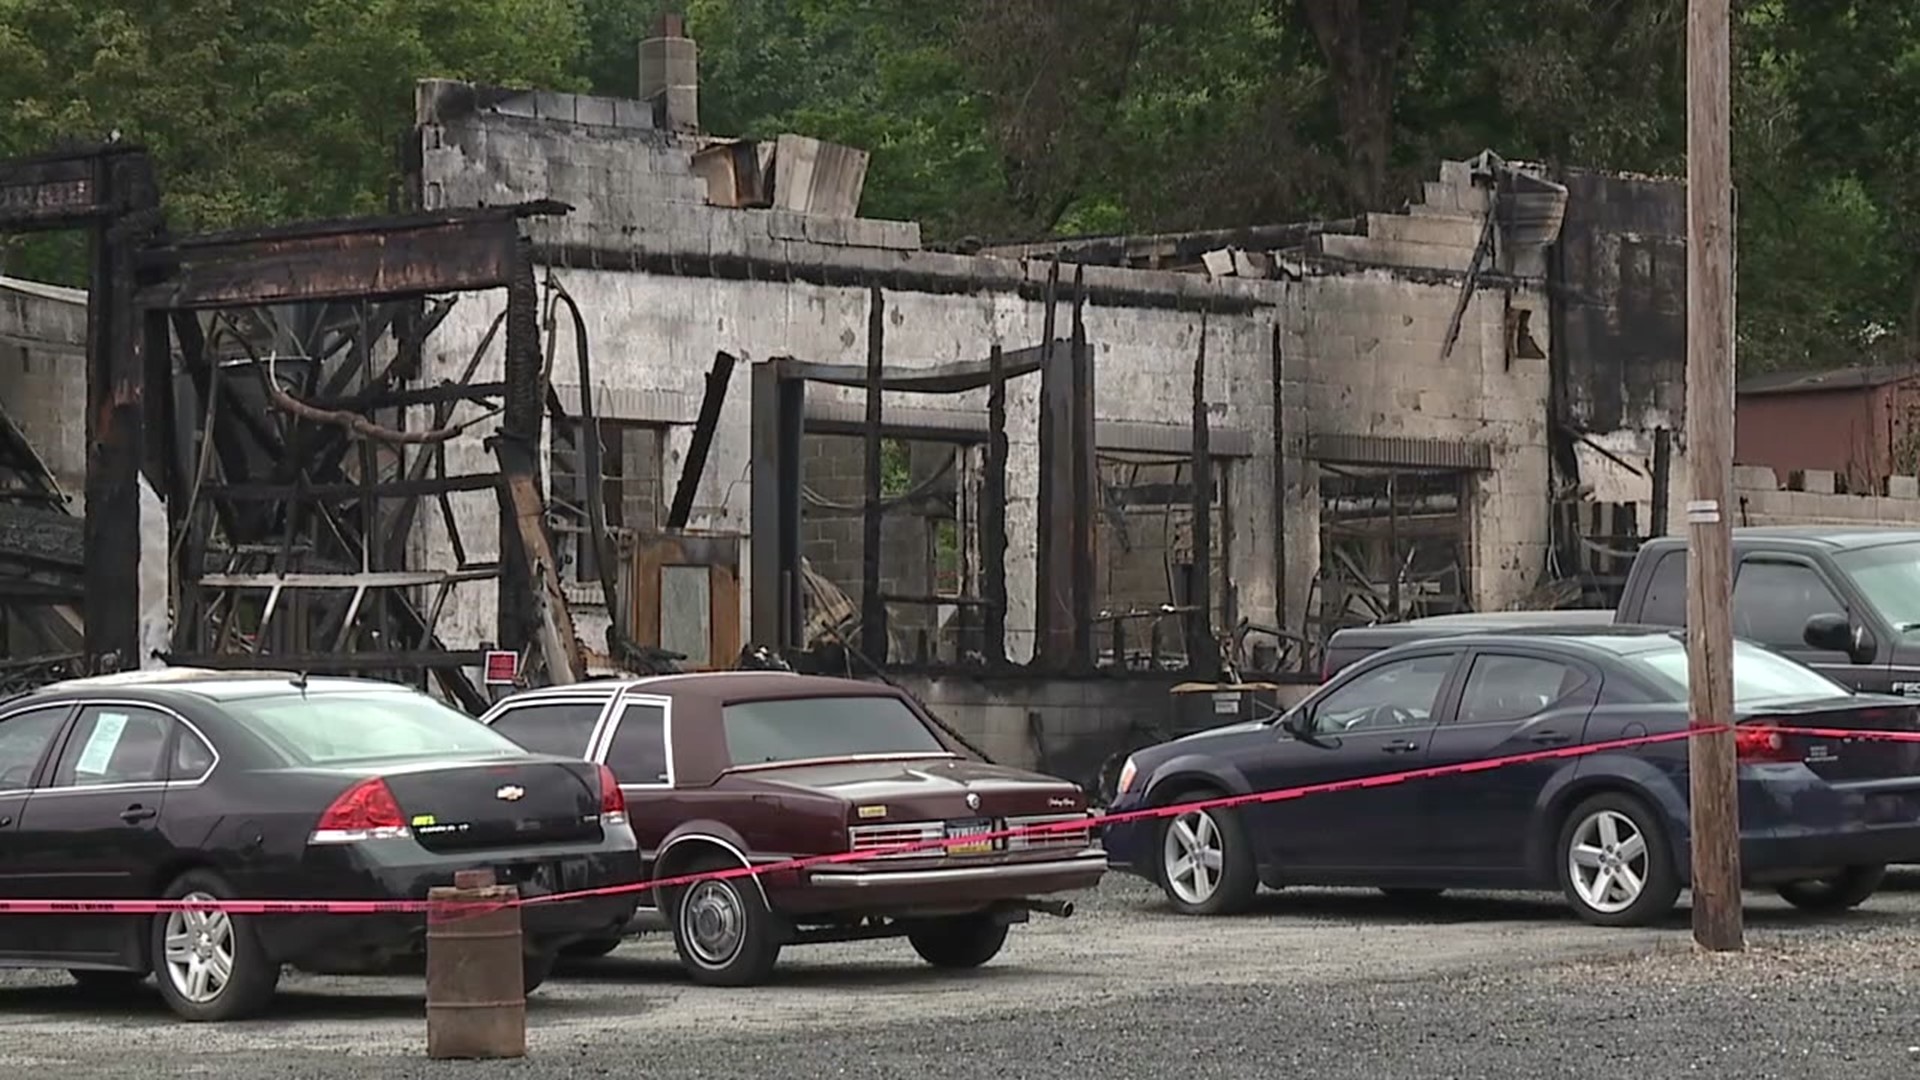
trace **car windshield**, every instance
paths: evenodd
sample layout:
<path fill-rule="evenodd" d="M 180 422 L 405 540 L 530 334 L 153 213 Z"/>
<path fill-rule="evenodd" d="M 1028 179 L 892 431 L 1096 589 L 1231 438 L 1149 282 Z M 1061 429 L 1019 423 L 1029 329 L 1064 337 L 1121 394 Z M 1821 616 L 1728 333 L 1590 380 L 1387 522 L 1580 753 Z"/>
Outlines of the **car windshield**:
<path fill-rule="evenodd" d="M 1846 687 L 1797 662 L 1749 642 L 1735 641 L 1732 660 L 1735 705 L 1741 705 L 1838 697 L 1852 693 Z M 1689 687 L 1688 656 L 1684 644 L 1676 641 L 1671 645 L 1628 654 L 1623 658 L 1651 676 L 1653 681 L 1671 692 L 1673 701 L 1685 701 Z"/>
<path fill-rule="evenodd" d="M 1859 592 L 1889 624 L 1904 633 L 1920 630 L 1920 543 L 1910 542 L 1884 545 L 1837 553 L 1834 557 L 1836 565 L 1854 581 Z"/>
<path fill-rule="evenodd" d="M 893 697 L 851 696 L 784 699 L 733 703 L 723 707 L 722 721 L 731 764 L 741 766 L 780 762 L 880 755 L 942 756 L 949 753 L 923 720 L 905 703 Z"/>
<path fill-rule="evenodd" d="M 525 756 L 528 752 L 511 740 L 459 712 L 424 695 L 388 692 L 330 692 L 280 695 L 226 702 L 224 709 L 295 764 L 311 766 L 399 758 L 453 758 Z"/>

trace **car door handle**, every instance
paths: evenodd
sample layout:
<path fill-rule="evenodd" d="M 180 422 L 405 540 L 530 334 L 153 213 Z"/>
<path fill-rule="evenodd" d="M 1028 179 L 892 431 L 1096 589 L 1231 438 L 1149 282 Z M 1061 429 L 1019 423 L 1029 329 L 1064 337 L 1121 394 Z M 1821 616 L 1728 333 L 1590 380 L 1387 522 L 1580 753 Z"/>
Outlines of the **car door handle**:
<path fill-rule="evenodd" d="M 1542 745 L 1559 745 L 1571 742 L 1571 736 L 1562 735 L 1552 731 L 1541 731 L 1530 736 L 1530 741 Z"/>
<path fill-rule="evenodd" d="M 147 808 L 136 804 L 121 812 L 120 817 L 123 821 L 129 824 L 134 824 L 157 817 L 157 809 Z"/>
<path fill-rule="evenodd" d="M 1402 753 L 1418 751 L 1421 745 L 1410 741 L 1402 740 L 1382 745 L 1382 751 L 1388 753 Z"/>

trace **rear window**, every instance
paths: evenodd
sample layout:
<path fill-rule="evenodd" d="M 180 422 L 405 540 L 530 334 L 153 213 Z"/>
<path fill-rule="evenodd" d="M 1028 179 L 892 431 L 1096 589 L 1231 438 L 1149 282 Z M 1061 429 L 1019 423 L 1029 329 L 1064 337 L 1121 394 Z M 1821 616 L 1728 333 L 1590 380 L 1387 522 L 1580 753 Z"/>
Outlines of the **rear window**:
<path fill-rule="evenodd" d="M 841 758 L 866 755 L 943 755 L 949 753 L 914 711 L 897 698 L 857 696 L 771 700 L 728 704 L 721 713 L 731 765 L 741 766 L 786 761 Z"/>
<path fill-rule="evenodd" d="M 424 695 L 400 693 L 331 693 L 244 699 L 225 703 L 225 710 L 296 765 L 319 765 L 401 758 L 519 757 L 528 753 L 511 740 L 471 718 Z"/>
<path fill-rule="evenodd" d="M 1735 640 L 1732 659 L 1735 705 L 1744 705 L 1848 696 L 1851 692 L 1846 687 L 1797 662 L 1749 642 Z M 1685 701 L 1689 688 L 1688 656 L 1684 645 L 1676 641 L 1671 645 L 1626 655 L 1624 659 L 1635 665 L 1671 694 L 1671 701 Z"/>

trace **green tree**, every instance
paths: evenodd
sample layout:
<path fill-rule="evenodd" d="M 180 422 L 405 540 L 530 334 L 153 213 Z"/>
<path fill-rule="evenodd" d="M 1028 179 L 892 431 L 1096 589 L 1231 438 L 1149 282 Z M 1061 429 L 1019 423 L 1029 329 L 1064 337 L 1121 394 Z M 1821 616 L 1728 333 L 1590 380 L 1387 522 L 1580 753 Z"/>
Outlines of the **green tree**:
<path fill-rule="evenodd" d="M 509 85 L 573 86 L 570 67 L 583 48 L 578 0 L 0 0 L 0 154 L 32 153 L 68 141 L 97 141 L 115 133 L 154 152 L 172 226 L 190 230 L 382 210 L 389 205 L 397 175 L 398 139 L 411 125 L 412 81 L 425 75 L 470 78 Z M 79 267 L 64 255 L 70 248 L 41 249 L 40 265 L 17 266 L 71 279 Z"/>

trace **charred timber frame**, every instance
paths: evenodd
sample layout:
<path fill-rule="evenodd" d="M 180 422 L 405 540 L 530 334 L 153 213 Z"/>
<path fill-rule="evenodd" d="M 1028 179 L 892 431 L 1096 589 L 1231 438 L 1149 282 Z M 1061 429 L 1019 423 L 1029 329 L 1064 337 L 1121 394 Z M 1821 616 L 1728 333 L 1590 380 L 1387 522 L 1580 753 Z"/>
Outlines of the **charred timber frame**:
<path fill-rule="evenodd" d="M 85 229 L 89 234 L 89 286 L 86 427 L 87 447 L 86 517 L 83 526 L 85 654 L 81 666 L 92 671 L 137 667 L 144 663 L 141 635 L 143 607 L 163 611 L 166 597 L 142 591 L 141 538 L 158 523 L 142 521 L 142 486 L 156 493 L 169 490 L 167 443 L 171 432 L 167 395 L 146 396 L 155 373 L 169 370 L 163 329 L 142 316 L 134 301 L 136 253 L 164 228 L 150 158 L 136 145 L 113 144 L 0 163 L 0 233 Z"/>
<path fill-rule="evenodd" d="M 1041 379 L 1043 464 L 1057 454 L 1060 468 L 1043 467 L 1039 513 L 1043 550 L 1053 536 L 1065 568 L 1058 578 L 1049 578 L 1042 562 L 1042 596 L 1058 581 L 1064 615 L 1056 619 L 1061 643 L 1058 653 L 1041 652 L 1038 663 L 1078 672 L 1092 671 L 1093 501 L 1096 490 L 1091 361 L 1079 308 L 1074 309 L 1074 338 L 1008 352 L 993 345 L 986 361 L 891 368 L 885 364 L 884 303 L 876 289 L 870 302 L 868 352 L 865 364 L 828 364 L 778 357 L 752 366 L 752 529 L 750 634 L 753 643 L 785 654 L 802 650 L 801 439 L 806 432 L 805 385 L 811 382 L 865 390 L 867 398 L 860 427 L 866 476 L 862 504 L 862 660 L 874 668 L 911 666 L 888 662 L 884 643 L 887 603 L 953 605 L 978 613 L 983 664 L 992 669 L 1007 664 L 1006 506 L 1008 461 L 1007 394 L 1009 380 L 1037 373 Z M 887 507 L 880 485 L 881 444 L 889 433 L 882 402 L 885 392 L 952 394 L 987 389 L 989 426 L 982 491 L 980 596 L 908 596 L 883 593 L 880 559 L 881 524 Z M 1051 420 L 1044 402 L 1056 402 Z"/>
<path fill-rule="evenodd" d="M 442 649 L 436 627 L 452 585 L 487 577 L 500 580 L 500 646 L 522 652 L 538 641 L 553 678 L 567 682 L 579 672 L 579 656 L 559 590 L 539 485 L 537 452 L 546 394 L 538 337 L 538 300 L 522 218 L 566 212 L 561 204 L 543 202 L 496 209 L 322 223 L 195 237 L 145 253 L 138 301 L 151 326 L 173 325 L 201 413 L 202 437 L 224 465 L 220 483 L 179 483 L 170 503 L 187 542 L 176 545 L 180 606 L 171 661 L 218 667 L 265 662 L 309 671 L 430 671 L 446 691 L 471 710 L 487 703 L 461 670 L 479 664 L 479 652 Z M 471 357 L 459 382 L 404 390 L 393 383 L 418 375 L 424 342 L 453 305 L 429 297 L 505 288 L 508 308 Z M 322 345 L 323 327 L 292 336 L 312 359 L 298 401 L 285 391 L 233 325 L 238 313 L 272 323 L 281 304 L 324 316 L 346 307 L 354 322 Z M 283 649 L 235 651 L 228 634 L 212 635 L 209 615 L 238 606 L 237 591 L 267 589 L 260 636 L 280 604 L 295 609 Z M 445 426 L 461 401 L 492 405 L 502 427 L 490 440 L 499 472 L 448 476 L 443 442 L 468 425 Z M 496 491 L 501 504 L 499 562 L 469 560 L 447 497 L 456 491 Z M 422 499 L 437 499 L 446 517 L 458 569 L 433 575 L 398 571 Z M 270 410 L 248 403 L 212 355 L 197 313 L 207 313 L 245 347 Z M 304 522 L 359 562 L 296 566 L 295 540 Z M 374 419 L 379 410 L 431 407 L 432 426 L 411 432 L 384 428 Z M 505 324 L 505 378 L 499 383 L 474 383 L 471 376 Z M 234 542 L 226 560 L 251 572 L 220 572 L 207 547 L 211 514 Z M 405 467 L 383 479 L 377 442 L 416 447 Z M 391 330 L 399 348 L 384 372 L 373 373 L 374 345 Z M 346 652 L 360 629 L 368 629 L 388 647 Z M 402 590 L 425 589 L 433 598 L 424 612 Z M 311 604 L 316 594 L 341 598 L 331 611 Z M 249 466 L 248 441 L 266 469 Z M 344 353 L 345 359 L 326 372 L 320 366 Z"/>
<path fill-rule="evenodd" d="M 84 671 L 137 667 L 154 658 L 224 667 L 262 662 L 258 647 L 238 652 L 207 626 L 211 606 L 247 590 L 266 590 L 262 630 L 283 599 L 297 615 L 290 647 L 272 652 L 270 663 L 313 670 L 432 670 L 450 694 L 472 708 L 486 702 L 459 669 L 479 664 L 479 653 L 441 649 L 434 628 L 450 585 L 483 576 L 501 579 L 503 645 L 520 651 L 541 637 L 550 667 L 578 668 L 578 648 L 558 590 L 535 454 L 546 400 L 531 256 L 521 219 L 568 212 L 558 203 L 309 224 L 172 239 L 166 235 L 150 158 L 137 146 L 117 143 L 0 163 L 0 233 L 85 229 L 90 238 L 87 373 L 87 513 L 81 526 L 84 574 Z M 458 384 L 404 391 L 392 383 L 418 375 L 422 343 L 452 306 L 429 296 L 506 288 L 506 377 L 500 384 L 471 382 L 490 332 Z M 275 310 L 315 311 L 314 344 L 329 306 L 351 305 L 359 322 L 312 359 L 300 401 L 288 394 L 235 325 L 240 316 L 270 324 L 276 342 L 290 336 L 276 321 Z M 447 476 L 442 445 L 461 428 L 442 428 L 458 402 L 497 400 L 505 417 L 493 444 L 502 468 L 497 475 Z M 459 567 L 428 582 L 401 570 L 407 537 L 422 498 L 438 498 L 447 514 Z M 486 565 L 467 559 L 447 502 L 451 492 L 489 489 L 501 494 L 501 562 Z M 369 591 L 437 586 L 440 595 L 424 614 L 400 591 L 370 605 L 381 649 L 342 654 Z M 250 401 L 214 357 L 222 324 L 248 353 L 264 400 Z M 304 521 L 337 542 L 335 558 L 293 564 L 297 528 Z M 431 406 L 436 422 L 426 432 L 382 429 L 373 414 L 415 406 Z M 376 440 L 421 447 L 398 476 L 382 479 Z M 307 596 L 351 590 L 343 611 L 308 621 Z M 371 374 L 374 344 L 391 330 L 398 353 L 378 379 Z M 223 567 L 209 549 L 216 521 L 231 546 Z M 149 639 L 166 622 L 168 601 L 174 602 L 171 650 Z M 198 407 L 192 432 L 175 412 L 188 400 Z M 324 381 L 318 367 L 343 349 L 349 354 Z M 176 344 L 184 365 L 177 385 L 172 360 Z M 167 521 L 147 520 L 164 501 Z"/>

